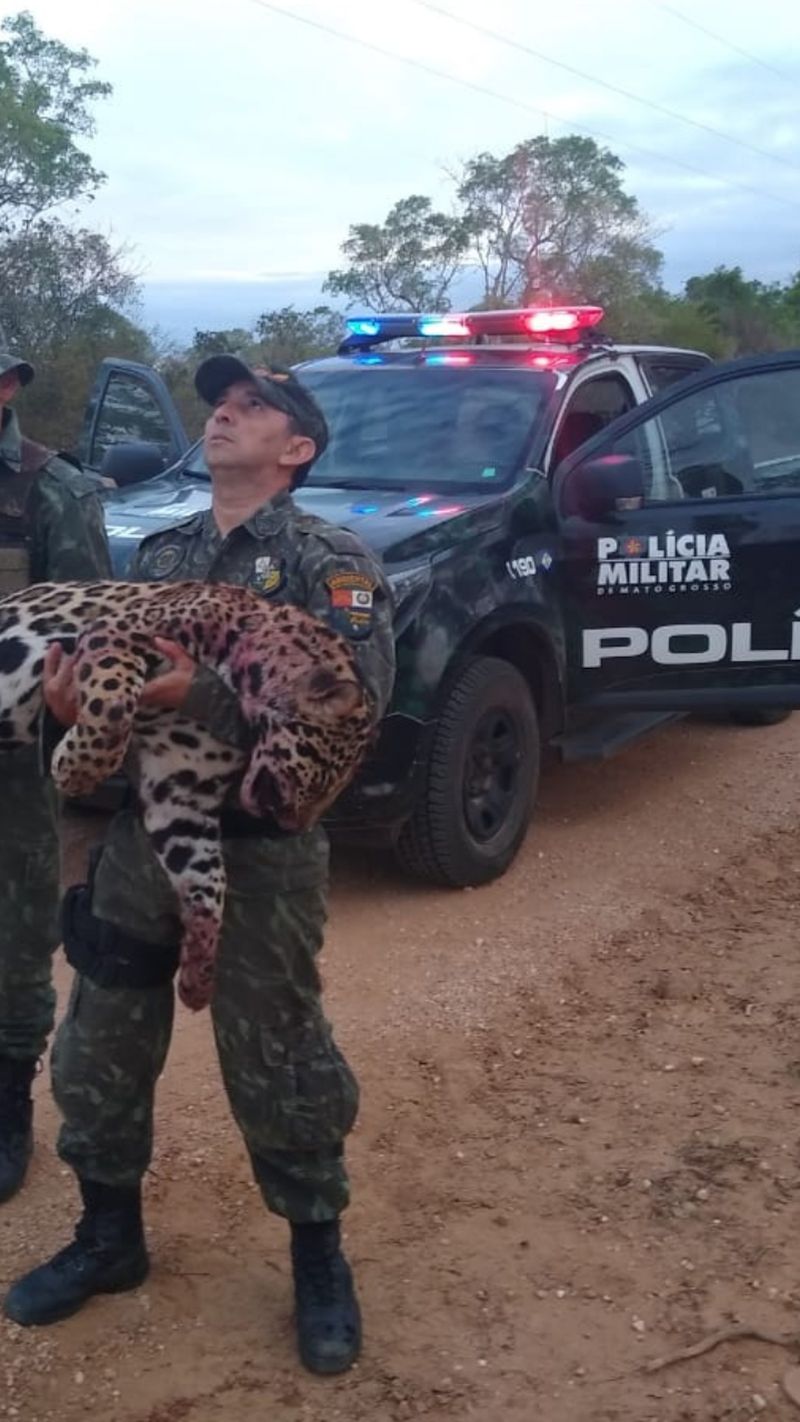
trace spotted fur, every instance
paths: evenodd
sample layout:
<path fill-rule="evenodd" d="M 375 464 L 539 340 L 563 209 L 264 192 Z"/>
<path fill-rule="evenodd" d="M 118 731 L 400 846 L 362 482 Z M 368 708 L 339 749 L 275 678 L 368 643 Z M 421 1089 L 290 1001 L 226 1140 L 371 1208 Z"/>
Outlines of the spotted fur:
<path fill-rule="evenodd" d="M 60 741 L 52 760 L 52 777 L 66 796 L 86 796 L 120 768 L 133 741 L 138 757 L 143 821 L 158 859 L 176 890 L 183 929 L 178 989 L 183 1002 L 196 1010 L 209 1002 L 226 889 L 219 816 L 224 798 L 238 779 L 240 804 L 252 815 L 272 818 L 281 829 L 297 833 L 315 824 L 354 775 L 371 737 L 372 715 L 350 644 L 332 629 L 295 606 L 267 604 L 250 591 L 228 585 L 101 582 L 37 585 L 0 601 L 0 746 L 10 749 L 36 740 L 41 706 L 41 677 L 46 648 L 51 641 L 75 638 L 78 720 Z M 142 688 L 163 661 L 153 646 L 154 635 L 175 640 L 197 661 L 212 668 L 236 695 L 253 738 L 249 755 L 219 741 L 205 728 L 174 712 L 138 706 Z"/>

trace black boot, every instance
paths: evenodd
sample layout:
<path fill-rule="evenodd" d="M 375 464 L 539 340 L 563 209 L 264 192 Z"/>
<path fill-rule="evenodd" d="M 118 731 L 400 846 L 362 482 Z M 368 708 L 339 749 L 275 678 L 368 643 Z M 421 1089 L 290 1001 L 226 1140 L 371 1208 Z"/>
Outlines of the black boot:
<path fill-rule="evenodd" d="M 36 1059 L 17 1060 L 0 1055 L 0 1204 L 10 1199 L 22 1185 L 33 1148 L 31 1087 L 37 1065 Z"/>
<path fill-rule="evenodd" d="M 301 1361 L 313 1373 L 332 1374 L 345 1371 L 355 1362 L 361 1352 L 361 1317 L 350 1268 L 341 1251 L 339 1222 L 292 1224 L 292 1242 L 291 1249 L 295 1291 L 297 1336 Z"/>
<path fill-rule="evenodd" d="M 74 1241 L 48 1261 L 21 1278 L 13 1285 L 4 1302 L 4 1313 L 13 1321 L 24 1326 L 54 1323 L 75 1313 L 95 1294 L 122 1292 L 136 1287 L 143 1282 L 149 1271 L 141 1214 L 141 1193 L 139 1187 L 115 1187 L 81 1179 L 79 1183 L 84 1204 L 83 1215 L 76 1228 Z"/>

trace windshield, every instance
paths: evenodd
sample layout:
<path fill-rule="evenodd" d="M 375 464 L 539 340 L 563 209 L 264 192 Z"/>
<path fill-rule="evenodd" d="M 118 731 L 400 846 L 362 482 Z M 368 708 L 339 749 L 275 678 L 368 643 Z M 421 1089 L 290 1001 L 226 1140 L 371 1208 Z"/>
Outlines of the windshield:
<path fill-rule="evenodd" d="M 533 427 L 552 390 L 553 375 L 540 371 L 435 365 L 427 363 L 423 366 L 377 365 L 347 365 L 333 371 L 308 367 L 300 372 L 303 383 L 313 390 L 327 417 L 331 435 L 328 449 L 313 467 L 307 484 L 399 488 L 485 488 L 505 482 L 515 473 L 525 453 Z M 185 473 L 209 477 L 201 443 L 192 451 L 184 467 Z"/>
<path fill-rule="evenodd" d="M 503 368 L 426 365 L 349 365 L 337 370 L 308 368 L 299 373 L 324 410 L 330 428 L 330 447 L 313 467 L 308 482 L 314 485 L 365 485 L 369 487 L 435 487 L 482 488 L 508 480 L 521 464 L 534 424 L 554 385 L 552 374 Z"/>

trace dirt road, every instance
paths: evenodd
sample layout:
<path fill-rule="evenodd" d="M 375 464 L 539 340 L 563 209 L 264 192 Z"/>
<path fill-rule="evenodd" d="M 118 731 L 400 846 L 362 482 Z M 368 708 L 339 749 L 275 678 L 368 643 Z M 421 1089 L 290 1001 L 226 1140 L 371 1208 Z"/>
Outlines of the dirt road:
<path fill-rule="evenodd" d="M 509 1422 L 747 1422 L 750 1418 L 800 1419 L 779 1381 L 800 1352 L 800 1061 L 797 902 L 800 894 L 799 717 L 761 732 L 684 722 L 608 765 L 547 769 L 538 819 L 515 869 L 493 887 L 453 894 L 410 887 L 388 866 L 338 855 L 326 968 L 329 1012 L 363 1083 L 364 1107 L 350 1150 L 355 1199 L 346 1224 L 365 1309 L 367 1340 L 362 1364 L 344 1379 L 323 1383 L 301 1373 L 293 1356 L 285 1228 L 263 1211 L 224 1103 L 206 1019 L 182 1012 L 158 1104 L 158 1148 L 146 1189 L 154 1274 L 141 1292 L 93 1303 L 78 1317 L 47 1331 L 0 1325 L 0 1414 L 24 1422 L 250 1422 L 387 1422 L 416 1417 Z M 56 1123 L 44 1076 L 38 1083 L 38 1147 L 29 1187 L 0 1213 L 0 1281 L 3 1285 L 62 1241 L 75 1209 L 75 1188 L 52 1152 Z M 642 1365 L 736 1321 L 798 1337 L 798 1353 L 758 1340 L 728 1342 L 701 1358 L 647 1374 Z"/>

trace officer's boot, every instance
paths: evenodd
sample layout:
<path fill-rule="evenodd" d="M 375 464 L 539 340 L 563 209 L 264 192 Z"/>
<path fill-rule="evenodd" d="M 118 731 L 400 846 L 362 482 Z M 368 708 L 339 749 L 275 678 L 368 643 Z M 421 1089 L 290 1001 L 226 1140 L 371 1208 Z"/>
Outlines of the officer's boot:
<path fill-rule="evenodd" d="M 0 1055 L 0 1203 L 9 1200 L 21 1187 L 33 1149 L 31 1085 L 37 1068 L 37 1059 L 17 1060 Z"/>
<path fill-rule="evenodd" d="M 292 1224 L 291 1250 L 294 1279 L 298 1344 L 302 1363 L 313 1373 L 332 1374 L 345 1371 L 357 1360 L 361 1349 L 361 1317 L 350 1268 L 341 1251 L 339 1222 Z"/>
<path fill-rule="evenodd" d="M 13 1321 L 24 1326 L 54 1323 L 75 1313 L 95 1294 L 124 1292 L 144 1282 L 149 1270 L 141 1213 L 140 1187 L 116 1187 L 86 1180 L 79 1180 L 85 1210 L 75 1230 L 75 1240 L 48 1261 L 21 1278 L 11 1288 L 4 1302 L 4 1313 Z"/>

